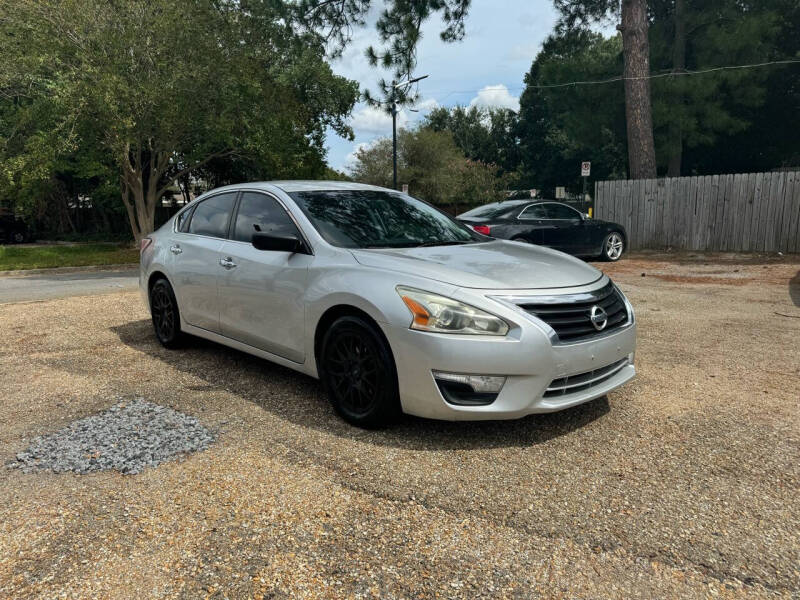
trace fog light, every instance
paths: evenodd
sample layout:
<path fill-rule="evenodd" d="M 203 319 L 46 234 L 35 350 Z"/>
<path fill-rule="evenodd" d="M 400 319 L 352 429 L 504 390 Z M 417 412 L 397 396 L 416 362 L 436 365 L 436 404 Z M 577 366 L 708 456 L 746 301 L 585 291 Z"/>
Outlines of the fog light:
<path fill-rule="evenodd" d="M 441 393 L 447 402 L 458 405 L 485 405 L 490 404 L 496 399 L 506 380 L 506 376 L 473 375 L 449 373 L 433 371 L 433 375 Z"/>
<path fill-rule="evenodd" d="M 506 378 L 505 376 L 471 375 L 449 373 L 433 371 L 434 377 L 437 379 L 464 384 L 470 387 L 473 391 L 481 393 L 499 393 L 504 385 Z"/>

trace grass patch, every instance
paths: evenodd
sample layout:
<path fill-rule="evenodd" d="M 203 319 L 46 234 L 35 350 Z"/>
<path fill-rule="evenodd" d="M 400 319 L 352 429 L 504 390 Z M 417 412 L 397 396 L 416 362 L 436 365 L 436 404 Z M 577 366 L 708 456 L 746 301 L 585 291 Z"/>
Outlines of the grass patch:
<path fill-rule="evenodd" d="M 119 264 L 137 263 L 139 259 L 139 250 L 127 244 L 123 245 L 116 244 L 99 243 L 95 244 L 31 246 L 0 246 L 0 271 L 28 269 Z"/>

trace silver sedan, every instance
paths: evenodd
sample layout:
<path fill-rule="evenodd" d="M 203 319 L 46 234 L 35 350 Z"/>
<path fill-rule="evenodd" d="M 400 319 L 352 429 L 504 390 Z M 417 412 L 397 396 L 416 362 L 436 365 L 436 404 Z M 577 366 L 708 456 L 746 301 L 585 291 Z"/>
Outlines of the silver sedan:
<path fill-rule="evenodd" d="M 242 184 L 215 189 L 194 200 L 141 244 L 140 289 L 150 309 L 157 339 L 167 347 L 181 346 L 192 335 L 212 340 L 321 379 L 336 411 L 349 422 L 364 427 L 384 426 L 401 412 L 425 417 L 452 420 L 506 419 L 563 409 L 600 397 L 634 377 L 635 321 L 633 309 L 621 291 L 603 273 L 576 258 L 545 248 L 483 236 L 422 201 L 388 189 L 351 183 L 310 181 Z"/>

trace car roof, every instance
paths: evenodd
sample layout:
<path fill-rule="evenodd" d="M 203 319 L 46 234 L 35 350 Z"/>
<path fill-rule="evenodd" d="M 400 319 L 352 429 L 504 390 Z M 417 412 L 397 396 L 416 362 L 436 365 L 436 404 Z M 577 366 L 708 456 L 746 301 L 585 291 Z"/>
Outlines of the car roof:
<path fill-rule="evenodd" d="M 267 191 L 271 191 L 277 188 L 285 192 L 318 191 L 347 190 L 395 191 L 390 189 L 372 185 L 352 182 L 329 180 L 278 180 L 276 181 L 263 181 L 242 183 L 219 187 L 209 191 L 216 192 L 222 190 L 251 189 L 263 189 Z"/>

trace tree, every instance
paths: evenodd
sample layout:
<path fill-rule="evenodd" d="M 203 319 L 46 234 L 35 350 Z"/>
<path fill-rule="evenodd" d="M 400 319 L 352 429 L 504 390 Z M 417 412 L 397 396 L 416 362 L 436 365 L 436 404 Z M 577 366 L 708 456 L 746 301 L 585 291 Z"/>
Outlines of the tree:
<path fill-rule="evenodd" d="M 575 81 L 608 79 L 620 71 L 622 60 L 622 43 L 619 35 L 610 38 L 582 29 L 566 29 L 552 34 L 544 43 L 525 78 L 526 87 L 520 98 L 520 110 L 516 136 L 519 140 L 519 186 L 541 188 L 545 195 L 553 195 L 555 186 L 565 186 L 577 192 L 580 188 L 579 166 L 581 161 L 591 160 L 593 178 L 600 179 L 625 177 L 627 170 L 625 133 L 624 90 L 621 83 L 582 86 L 564 85 Z"/>
<path fill-rule="evenodd" d="M 563 17 L 562 25 L 569 28 L 603 20 L 610 16 L 619 16 L 620 22 L 617 28 L 622 33 L 623 47 L 623 69 L 629 168 L 631 178 L 654 178 L 656 174 L 656 162 L 650 90 L 650 56 L 648 31 L 649 25 L 647 0 L 553 0 Z"/>
<path fill-rule="evenodd" d="M 787 124 L 800 106 L 800 70 L 791 66 L 728 70 L 697 75 L 681 75 L 688 70 L 700 70 L 738 63 L 755 63 L 795 56 L 800 50 L 797 32 L 800 25 L 800 6 L 787 0 L 770 0 L 749 4 L 719 0 L 649 0 L 651 62 L 657 76 L 653 81 L 653 126 L 658 172 L 668 175 L 749 171 L 793 164 L 797 143 Z M 622 84 L 615 82 L 582 86 L 564 85 L 572 81 L 600 81 L 612 79 L 622 70 L 623 54 L 619 36 L 605 38 L 585 28 L 562 24 L 545 42 L 526 79 L 527 86 L 521 97 L 519 140 L 523 179 L 531 186 L 548 188 L 556 175 L 562 185 L 575 181 L 576 165 L 584 157 L 593 163 L 592 173 L 599 178 L 625 176 L 624 162 L 626 133 Z"/>
<path fill-rule="evenodd" d="M 456 145 L 450 133 L 432 130 L 426 126 L 411 130 L 400 130 L 398 134 L 398 176 L 400 181 L 409 185 L 412 195 L 436 204 L 465 205 L 480 204 L 497 200 L 504 196 L 505 180 L 494 165 L 466 158 Z M 381 138 L 372 144 L 358 149 L 354 165 L 350 169 L 350 176 L 356 181 L 390 188 L 392 180 L 392 144 L 389 138 Z"/>
<path fill-rule="evenodd" d="M 755 111 L 762 105 L 768 94 L 767 81 L 771 71 L 764 69 L 727 71 L 699 76 L 680 76 L 687 71 L 719 66 L 734 58 L 736 63 L 756 63 L 787 55 L 773 52 L 779 41 L 781 24 L 784 20 L 769 2 L 735 3 L 722 0 L 651 0 L 651 52 L 654 71 L 675 73 L 675 76 L 657 79 L 653 82 L 656 147 L 660 167 L 666 167 L 667 176 L 679 176 L 683 170 L 683 153 L 686 148 L 709 147 L 721 136 L 733 135 L 749 129 Z"/>
<path fill-rule="evenodd" d="M 10 112 L 26 127 L 5 124 L 0 144 L 5 186 L 20 180 L 20 173 L 36 164 L 42 177 L 54 160 L 75 150 L 89 136 L 110 155 L 118 169 L 121 195 L 136 241 L 153 230 L 155 206 L 175 180 L 224 158 L 243 157 L 269 177 L 308 175 L 324 172 L 324 137 L 327 126 L 344 136 L 353 135 L 345 121 L 358 96 L 357 84 L 334 75 L 324 59 L 324 49 L 318 38 L 299 31 L 284 3 L 162 0 L 19 0 L 0 5 L 0 49 L 5 59 L 0 70 L 0 91 L 21 108 Z"/>
<path fill-rule="evenodd" d="M 421 25 L 435 14 L 440 14 L 445 26 L 440 36 L 443 41 L 450 42 L 462 39 L 464 35 L 464 22 L 472 0 L 387 0 L 376 25 L 383 47 L 378 49 L 370 47 L 366 54 L 373 65 L 380 65 L 395 72 L 392 81 L 381 79 L 378 83 L 381 98 L 394 100 L 400 105 L 416 98 L 415 90 L 411 88 L 394 89 L 393 81 L 399 82 L 410 77 L 416 65 L 416 48 L 421 36 Z M 365 17 L 374 0 L 301 0 L 293 5 L 295 19 L 304 26 L 305 30 L 331 48 L 332 54 L 337 55 L 351 42 L 354 28 L 365 25 Z M 385 105 L 367 90 L 363 94 L 368 103 Z"/>
<path fill-rule="evenodd" d="M 355 181 L 385 187 L 392 188 L 393 184 L 392 153 L 392 140 L 383 136 L 368 145 L 362 145 L 356 150 L 354 163 L 349 169 L 349 175 Z M 399 153 L 402 154 L 403 143 L 404 139 L 403 130 L 399 131 Z"/>
<path fill-rule="evenodd" d="M 630 176 L 636 178 L 656 177 L 656 161 L 653 135 L 649 61 L 648 16 L 646 0 L 553 0 L 563 17 L 562 25 L 568 28 L 602 20 L 612 15 L 621 17 L 618 28 L 623 33 L 625 100 Z M 445 26 L 440 37 L 445 41 L 460 40 L 464 34 L 464 20 L 469 10 L 470 0 L 391 0 L 378 21 L 377 29 L 385 48 L 380 50 L 370 49 L 367 54 L 371 62 L 394 70 L 394 80 L 401 81 L 410 75 L 416 63 L 415 49 L 420 36 L 421 24 L 434 13 L 441 13 Z M 342 45 L 350 40 L 349 29 L 354 23 L 363 24 L 363 18 L 370 5 L 370 0 L 305 0 L 299 4 L 311 29 L 322 28 L 326 30 L 326 39 L 335 39 Z M 380 80 L 379 87 L 383 98 L 396 100 L 396 93 L 391 82 Z M 413 90 L 403 90 L 399 103 L 417 97 Z M 367 92 L 366 101 L 376 104 L 385 104 Z"/>
<path fill-rule="evenodd" d="M 476 107 L 468 108 L 457 106 L 453 108 L 437 107 L 426 116 L 423 126 L 436 131 L 446 131 L 451 134 L 455 143 L 467 158 L 487 164 L 497 165 L 502 173 L 512 173 L 519 167 L 519 140 L 517 139 L 518 117 L 517 113 L 509 109 L 484 109 Z"/>

